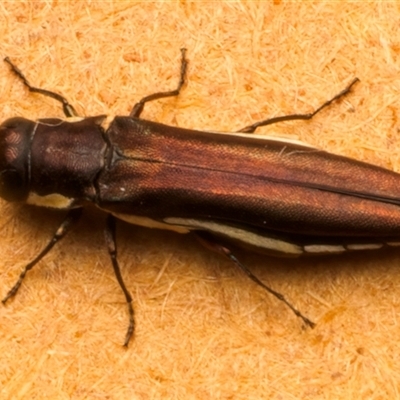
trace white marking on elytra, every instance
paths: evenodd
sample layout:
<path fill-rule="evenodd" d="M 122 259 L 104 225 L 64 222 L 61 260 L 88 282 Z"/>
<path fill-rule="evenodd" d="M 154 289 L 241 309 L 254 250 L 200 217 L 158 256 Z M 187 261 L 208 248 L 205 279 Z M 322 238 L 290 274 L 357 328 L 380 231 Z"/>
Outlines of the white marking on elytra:
<path fill-rule="evenodd" d="M 178 233 L 184 234 L 189 233 L 190 229 L 180 226 L 176 226 L 161 222 L 152 219 L 147 217 L 133 215 L 113 212 L 110 213 L 115 216 L 115 217 L 129 223 L 136 225 L 143 226 L 149 228 L 168 230 L 174 231 Z M 104 211 L 111 212 L 106 210 Z"/>
<path fill-rule="evenodd" d="M 229 132 L 209 131 L 205 132 L 219 134 L 227 136 L 231 135 L 232 136 L 237 136 L 244 137 L 248 139 L 259 139 L 263 140 L 267 142 L 269 141 L 279 143 L 299 146 L 304 147 L 310 149 L 314 149 L 319 150 L 316 147 L 302 141 L 295 139 L 289 139 L 291 138 L 273 136 L 265 135 L 250 134 L 242 133 Z"/>
<path fill-rule="evenodd" d="M 187 227 L 190 230 L 204 230 L 213 233 L 218 234 L 261 249 L 277 251 L 277 252 L 286 254 L 299 255 L 303 253 L 303 251 L 301 247 L 295 244 L 274 238 L 260 235 L 253 232 L 215 222 L 202 220 L 178 218 L 165 218 L 164 221 L 169 224 Z"/>
<path fill-rule="evenodd" d="M 382 243 L 372 243 L 368 244 L 350 244 L 346 245 L 346 248 L 349 250 L 370 250 L 379 249 L 383 247 L 385 245 Z"/>
<path fill-rule="evenodd" d="M 327 254 L 334 253 L 341 253 L 346 251 L 346 250 L 343 246 L 339 245 L 333 245 L 319 244 L 315 244 L 313 245 L 308 245 L 304 246 L 304 251 L 307 253 L 329 253 Z"/>

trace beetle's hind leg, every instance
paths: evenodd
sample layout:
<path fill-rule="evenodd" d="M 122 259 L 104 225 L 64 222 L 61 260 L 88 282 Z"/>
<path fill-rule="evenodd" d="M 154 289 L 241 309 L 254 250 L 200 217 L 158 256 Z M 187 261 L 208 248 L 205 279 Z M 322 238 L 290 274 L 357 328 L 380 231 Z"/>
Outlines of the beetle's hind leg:
<path fill-rule="evenodd" d="M 188 62 L 185 55 L 186 53 L 186 49 L 182 47 L 181 51 L 182 57 L 181 55 L 181 60 L 180 79 L 177 88 L 174 90 L 162 92 L 158 92 L 147 96 L 143 98 L 137 103 L 134 106 L 131 111 L 129 116 L 138 118 L 142 112 L 146 103 L 151 101 L 156 100 L 163 98 L 176 96 L 179 95 L 181 89 L 185 82 L 186 76 L 187 66 Z"/>
<path fill-rule="evenodd" d="M 54 99 L 62 104 L 63 111 L 66 117 L 70 117 L 79 116 L 75 109 L 68 101 L 66 98 L 59 94 L 45 89 L 34 87 L 30 84 L 20 69 L 14 64 L 11 61 L 7 56 L 4 61 L 9 64 L 13 72 L 23 83 L 29 90 L 30 92 L 42 94 L 43 95 Z"/>
<path fill-rule="evenodd" d="M 240 269 L 254 282 L 279 300 L 286 304 L 293 312 L 297 317 L 301 318 L 306 325 L 312 328 L 316 327 L 314 322 L 313 322 L 305 316 L 297 309 L 280 293 L 272 289 L 266 285 L 255 276 L 245 265 L 240 262 L 230 249 L 221 244 L 210 234 L 208 232 L 196 231 L 195 234 L 197 238 L 205 247 L 222 255 L 229 259 L 231 261 Z"/>
<path fill-rule="evenodd" d="M 237 131 L 239 133 L 254 133 L 256 129 L 262 126 L 265 126 L 280 122 L 286 121 L 297 120 L 310 120 L 318 113 L 323 109 L 329 106 L 331 103 L 348 94 L 355 83 L 359 82 L 359 78 L 354 78 L 352 82 L 344 89 L 332 98 L 324 103 L 314 111 L 310 113 L 302 114 L 293 114 L 275 117 L 260 121 L 253 124 L 245 127 Z"/>

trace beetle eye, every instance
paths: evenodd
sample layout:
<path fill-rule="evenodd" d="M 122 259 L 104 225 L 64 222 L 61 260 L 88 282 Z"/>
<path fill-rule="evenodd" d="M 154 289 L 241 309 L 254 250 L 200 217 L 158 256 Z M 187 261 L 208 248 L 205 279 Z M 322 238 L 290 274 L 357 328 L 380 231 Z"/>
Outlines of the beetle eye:
<path fill-rule="evenodd" d="M 17 201 L 24 200 L 27 194 L 23 179 L 16 169 L 7 169 L 0 172 L 0 196 L 4 199 L 8 201 Z"/>

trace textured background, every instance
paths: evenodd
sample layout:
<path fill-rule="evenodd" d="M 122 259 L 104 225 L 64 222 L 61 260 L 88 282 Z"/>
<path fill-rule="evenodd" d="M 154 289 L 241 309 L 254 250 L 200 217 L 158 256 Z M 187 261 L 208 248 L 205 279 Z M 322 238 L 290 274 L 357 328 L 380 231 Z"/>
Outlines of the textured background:
<path fill-rule="evenodd" d="M 103 215 L 95 210 L 89 210 L 77 227 L 28 275 L 17 297 L 0 310 L 0 398 L 103 399 L 326 399 L 349 398 L 366 399 L 399 398 L 400 325 L 400 252 L 395 251 L 295 260 L 274 259 L 241 252 L 241 259 L 264 281 L 287 296 L 318 325 L 314 330 L 305 330 L 292 313 L 245 278 L 230 263 L 202 248 L 193 238 L 121 224 L 117 228 L 122 272 L 134 298 L 137 325 L 136 338 L 128 350 L 121 347 L 128 319 L 123 297 L 115 280 L 102 237 Z M 184 127 L 232 131 L 269 116 L 311 111 L 343 88 L 356 75 L 362 81 L 346 99 L 324 111 L 311 122 L 292 122 L 261 129 L 258 133 L 287 135 L 336 153 L 350 156 L 399 171 L 400 55 L 400 4 L 395 2 L 289 2 L 279 0 L 258 2 L 204 2 L 170 1 L 160 2 L 40 1 L 0 2 L 0 56 L 8 56 L 21 68 L 33 84 L 65 94 L 81 115 L 125 115 L 139 98 L 159 90 L 174 88 L 178 79 L 180 47 L 187 47 L 190 61 L 187 84 L 180 97 L 158 101 L 145 108 L 144 118 Z M 15 281 L 21 269 L 43 247 L 62 218 L 57 212 L 0 202 L 0 294 L 5 294 Z M 0 65 L 0 113 L 2 119 L 18 115 L 34 118 L 63 115 L 56 102 L 27 92 L 5 64 Z"/>

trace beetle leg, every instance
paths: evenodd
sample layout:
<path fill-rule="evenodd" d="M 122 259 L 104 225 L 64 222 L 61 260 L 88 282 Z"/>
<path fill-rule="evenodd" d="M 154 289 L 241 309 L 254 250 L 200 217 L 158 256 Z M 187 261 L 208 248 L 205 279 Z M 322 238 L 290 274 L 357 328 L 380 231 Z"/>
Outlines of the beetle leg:
<path fill-rule="evenodd" d="M 182 56 L 181 58 L 181 62 L 180 79 L 177 87 L 175 90 L 163 92 L 158 92 L 147 96 L 143 98 L 137 103 L 133 107 L 129 115 L 131 117 L 139 118 L 139 117 L 143 110 L 145 104 L 151 101 L 163 98 L 175 96 L 179 95 L 181 89 L 185 82 L 187 67 L 188 62 L 185 56 L 186 52 L 186 48 L 182 48 L 181 51 Z"/>
<path fill-rule="evenodd" d="M 297 316 L 303 320 L 305 324 L 312 328 L 315 328 L 315 323 L 310 320 L 306 317 L 289 302 L 286 299 L 282 294 L 272 289 L 266 285 L 261 281 L 243 264 L 238 260 L 236 256 L 232 253 L 230 249 L 221 244 L 217 242 L 215 238 L 207 232 L 199 231 L 194 231 L 197 238 L 205 247 L 222 255 L 226 257 L 234 263 L 240 269 L 253 281 L 274 296 L 279 300 L 285 303 L 294 313 Z"/>
<path fill-rule="evenodd" d="M 68 117 L 73 117 L 78 115 L 74 107 L 70 104 L 66 98 L 59 94 L 45 89 L 34 87 L 30 84 L 20 69 L 15 65 L 11 61 L 7 56 L 4 61 L 9 64 L 13 72 L 23 83 L 29 90 L 31 92 L 38 93 L 48 97 L 50 97 L 62 103 L 63 109 L 64 114 Z"/>
<path fill-rule="evenodd" d="M 293 114 L 282 116 L 275 117 L 254 123 L 239 130 L 236 132 L 243 133 L 253 133 L 258 127 L 265 126 L 280 122 L 294 120 L 309 120 L 315 116 L 320 111 L 328 106 L 333 102 L 346 95 L 349 93 L 353 85 L 359 81 L 359 78 L 354 78 L 352 82 L 344 89 L 332 98 L 324 103 L 318 108 L 314 111 L 310 113 L 302 114 Z"/>
<path fill-rule="evenodd" d="M 16 294 L 20 287 L 28 271 L 32 269 L 53 247 L 56 243 L 62 239 L 70 230 L 74 223 L 78 221 L 82 213 L 82 208 L 75 208 L 70 210 L 58 228 L 50 241 L 38 255 L 28 264 L 25 267 L 21 273 L 17 281 L 4 298 L 3 297 L 2 303 L 5 304 L 8 300 Z"/>
<path fill-rule="evenodd" d="M 134 310 L 132 304 L 132 299 L 131 295 L 127 289 L 122 277 L 117 258 L 117 251 L 115 229 L 115 217 L 109 213 L 106 223 L 106 227 L 104 231 L 105 239 L 108 249 L 109 254 L 111 259 L 115 275 L 120 286 L 125 296 L 128 307 L 129 317 L 129 324 L 124 342 L 124 346 L 127 347 L 130 340 L 134 332 L 135 325 L 134 318 Z"/>

